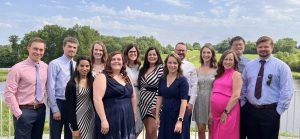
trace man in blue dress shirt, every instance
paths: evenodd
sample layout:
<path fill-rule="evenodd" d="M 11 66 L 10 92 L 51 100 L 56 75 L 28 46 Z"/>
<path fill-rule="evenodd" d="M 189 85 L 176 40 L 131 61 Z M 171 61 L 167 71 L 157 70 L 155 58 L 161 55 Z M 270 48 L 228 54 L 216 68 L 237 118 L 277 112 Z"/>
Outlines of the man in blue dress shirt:
<path fill-rule="evenodd" d="M 73 58 L 76 54 L 79 43 L 77 39 L 73 37 L 65 37 L 63 43 L 63 50 L 64 54 L 60 57 L 50 62 L 48 68 L 47 92 L 50 105 L 50 138 L 53 139 L 61 139 L 62 126 L 63 127 L 64 125 L 64 139 L 72 139 L 72 134 L 69 127 L 67 116 L 67 107 L 65 95 L 65 90 L 67 82 L 69 81 L 71 76 L 72 72 L 74 72 L 75 66 L 76 64 Z"/>
<path fill-rule="evenodd" d="M 257 51 L 259 58 L 251 61 L 247 64 L 243 72 L 243 85 L 241 95 L 241 104 L 242 108 L 241 110 L 242 121 L 245 125 L 245 129 L 246 133 L 248 139 L 278 139 L 280 122 L 280 116 L 284 111 L 288 109 L 294 91 L 292 74 L 290 69 L 288 65 L 282 61 L 272 56 L 272 53 L 274 46 L 272 38 L 266 36 L 262 36 L 257 40 L 256 45 Z"/>
<path fill-rule="evenodd" d="M 236 54 L 238 56 L 239 62 L 238 66 L 239 68 L 239 72 L 243 73 L 243 70 L 248 62 L 250 62 L 250 59 L 245 57 L 243 54 L 243 53 L 245 49 L 245 40 L 240 36 L 236 36 L 232 38 L 229 43 L 231 48 Z"/>

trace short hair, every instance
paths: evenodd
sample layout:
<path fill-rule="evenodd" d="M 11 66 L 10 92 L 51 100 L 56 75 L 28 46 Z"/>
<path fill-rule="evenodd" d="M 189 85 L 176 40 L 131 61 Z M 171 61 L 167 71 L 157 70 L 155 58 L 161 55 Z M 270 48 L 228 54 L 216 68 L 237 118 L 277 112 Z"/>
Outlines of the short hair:
<path fill-rule="evenodd" d="M 79 41 L 74 37 L 65 37 L 63 41 L 63 46 L 64 48 L 67 43 L 67 42 L 76 43 L 74 44 L 79 44 Z"/>
<path fill-rule="evenodd" d="M 31 38 L 28 42 L 28 43 L 27 47 L 29 47 L 33 44 L 31 43 L 37 42 L 44 43 L 46 48 L 46 44 L 44 40 L 39 37 L 35 37 Z"/>
<path fill-rule="evenodd" d="M 187 45 L 183 42 L 179 42 L 175 45 L 175 49 L 179 44 L 182 45 L 186 46 Z"/>
<path fill-rule="evenodd" d="M 242 40 L 245 45 L 245 40 L 240 36 L 236 36 L 232 38 L 229 43 L 231 48 L 231 45 L 232 47 L 233 42 L 237 41 Z"/>
<path fill-rule="evenodd" d="M 259 38 L 258 39 L 256 42 L 256 46 L 260 44 L 261 43 L 265 42 L 270 41 L 272 46 L 274 45 L 273 40 L 271 37 L 266 36 L 262 36 Z"/>

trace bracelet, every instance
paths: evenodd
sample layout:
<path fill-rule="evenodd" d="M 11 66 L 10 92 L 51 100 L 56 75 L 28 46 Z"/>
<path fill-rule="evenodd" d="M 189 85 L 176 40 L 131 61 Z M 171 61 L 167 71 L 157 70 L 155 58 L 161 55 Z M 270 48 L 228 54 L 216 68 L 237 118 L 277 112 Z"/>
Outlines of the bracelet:
<path fill-rule="evenodd" d="M 224 111 L 225 114 L 229 114 L 229 112 L 226 108 Z"/>
<path fill-rule="evenodd" d="M 178 120 L 178 121 L 183 122 L 183 118 L 179 117 Z"/>

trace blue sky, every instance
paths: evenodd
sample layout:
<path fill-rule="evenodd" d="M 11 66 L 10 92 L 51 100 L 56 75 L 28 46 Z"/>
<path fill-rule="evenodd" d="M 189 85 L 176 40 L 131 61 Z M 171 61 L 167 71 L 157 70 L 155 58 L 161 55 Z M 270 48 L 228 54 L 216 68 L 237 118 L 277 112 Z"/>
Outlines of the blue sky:
<path fill-rule="evenodd" d="M 256 41 L 259 36 L 266 35 L 271 37 L 275 40 L 285 37 L 291 37 L 300 43 L 300 0 L 0 0 L 0 44 L 7 44 L 9 35 L 17 35 L 22 38 L 24 34 L 34 30 L 41 29 L 44 25 L 51 24 L 57 24 L 64 27 L 71 27 L 76 24 L 83 25 L 88 25 L 97 30 L 103 35 L 111 35 L 120 37 L 129 35 L 138 36 L 153 36 L 157 39 L 164 45 L 170 44 L 173 45 L 180 41 L 192 43 L 197 42 L 201 44 L 208 42 L 215 44 L 229 37 L 239 35 L 250 41 Z"/>

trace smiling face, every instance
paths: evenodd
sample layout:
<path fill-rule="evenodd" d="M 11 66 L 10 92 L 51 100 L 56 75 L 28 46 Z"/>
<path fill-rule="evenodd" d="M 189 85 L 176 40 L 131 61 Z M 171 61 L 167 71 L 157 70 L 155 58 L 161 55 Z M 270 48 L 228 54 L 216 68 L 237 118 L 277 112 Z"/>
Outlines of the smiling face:
<path fill-rule="evenodd" d="M 64 55 L 68 57 L 68 58 L 72 58 L 76 55 L 78 44 L 71 42 L 67 42 L 63 47 Z"/>
<path fill-rule="evenodd" d="M 177 73 L 179 64 L 175 57 L 171 56 L 170 56 L 167 61 L 167 68 L 170 74 L 171 73 Z"/>
<path fill-rule="evenodd" d="M 259 43 L 257 46 L 257 52 L 260 57 L 265 59 L 266 58 L 267 58 L 272 54 L 273 48 L 274 47 L 271 42 L 272 41 L 266 41 Z"/>
<path fill-rule="evenodd" d="M 90 61 L 84 60 L 80 60 L 78 66 L 76 68 L 80 75 L 81 76 L 87 76 L 87 75 L 90 71 L 91 66 L 89 62 Z"/>
<path fill-rule="evenodd" d="M 29 46 L 27 48 L 29 55 L 29 57 L 32 61 L 37 62 L 39 62 L 43 56 L 45 51 L 45 43 L 39 42 L 34 42 Z"/>
<path fill-rule="evenodd" d="M 96 43 L 94 46 L 93 51 L 93 55 L 94 59 L 100 60 L 102 58 L 103 54 L 103 48 L 100 44 Z"/>
<path fill-rule="evenodd" d="M 155 65 L 158 59 L 158 58 L 157 54 L 155 50 L 151 50 L 148 52 L 147 59 L 149 61 L 150 65 Z"/>
<path fill-rule="evenodd" d="M 123 61 L 122 56 L 121 54 L 118 54 L 114 55 L 111 59 L 110 63 L 111 69 L 116 71 L 117 70 L 121 70 L 123 65 Z"/>
<path fill-rule="evenodd" d="M 231 48 L 236 54 L 237 55 L 239 56 L 243 54 L 245 47 L 244 41 L 242 40 L 237 40 L 233 42 Z"/>
<path fill-rule="evenodd" d="M 234 60 L 235 62 L 233 53 L 229 53 L 224 59 L 223 62 L 223 66 L 225 69 L 229 69 L 233 67 L 234 67 L 235 63 Z"/>
<path fill-rule="evenodd" d="M 128 54 L 128 59 L 129 61 L 133 61 L 137 60 L 138 53 L 135 47 L 133 47 L 129 50 L 127 56 Z"/>
<path fill-rule="evenodd" d="M 212 53 L 210 49 L 205 47 L 205 49 L 204 47 L 201 53 L 201 57 L 204 63 L 209 63 L 210 62 L 212 57 Z"/>
<path fill-rule="evenodd" d="M 187 52 L 187 49 L 185 45 L 180 43 L 176 45 L 174 52 L 178 55 L 179 55 L 181 59 L 182 61 L 185 57 Z"/>

